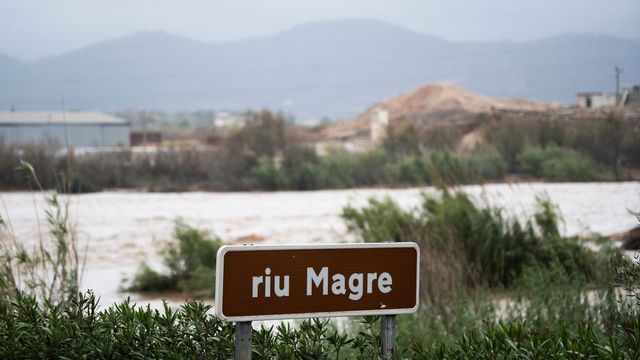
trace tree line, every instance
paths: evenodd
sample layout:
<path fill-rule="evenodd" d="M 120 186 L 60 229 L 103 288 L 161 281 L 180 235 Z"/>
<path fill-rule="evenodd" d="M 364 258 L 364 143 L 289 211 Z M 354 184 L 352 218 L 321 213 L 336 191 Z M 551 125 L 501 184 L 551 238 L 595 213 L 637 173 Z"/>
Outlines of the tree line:
<path fill-rule="evenodd" d="M 180 191 L 199 190 L 222 191 L 339 189 L 357 187 L 467 184 L 500 181 L 507 179 L 561 181 L 632 180 L 640 167 L 640 127 L 637 119 L 623 119 L 613 114 L 574 121 L 546 119 L 518 119 L 505 116 L 482 119 L 473 130 L 480 140 L 470 149 L 460 145 L 465 134 L 461 129 L 448 127 L 422 128 L 410 121 L 394 121 L 388 129 L 384 142 L 365 152 L 354 153 L 339 151 L 320 157 L 305 138 L 304 132 L 283 114 L 266 111 L 246 113 L 246 124 L 224 136 L 218 146 L 201 149 L 168 147 L 153 153 L 139 154 L 125 148 L 117 152 L 82 155 L 70 151 L 66 156 L 57 156 L 44 144 L 14 145 L 0 142 L 0 187 L 6 190 L 27 189 L 19 167 L 21 159 L 33 165 L 44 188 L 58 188 L 61 183 L 72 183 L 71 191 L 90 192 L 113 188 L 133 188 L 149 191 Z"/>

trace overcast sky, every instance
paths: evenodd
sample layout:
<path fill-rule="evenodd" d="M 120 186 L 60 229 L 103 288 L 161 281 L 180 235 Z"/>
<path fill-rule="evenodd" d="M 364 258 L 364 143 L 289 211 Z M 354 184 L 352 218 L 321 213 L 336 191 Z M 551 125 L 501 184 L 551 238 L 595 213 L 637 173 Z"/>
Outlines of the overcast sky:
<path fill-rule="evenodd" d="M 374 18 L 451 40 L 529 40 L 567 32 L 599 32 L 640 39 L 640 0 L 392 0 L 0 0 L 0 52 L 24 59 L 31 59 L 62 53 L 97 41 L 115 38 L 146 30 L 160 30 L 207 42 L 234 40 L 247 37 L 269 35 L 309 21 L 351 18 Z"/>

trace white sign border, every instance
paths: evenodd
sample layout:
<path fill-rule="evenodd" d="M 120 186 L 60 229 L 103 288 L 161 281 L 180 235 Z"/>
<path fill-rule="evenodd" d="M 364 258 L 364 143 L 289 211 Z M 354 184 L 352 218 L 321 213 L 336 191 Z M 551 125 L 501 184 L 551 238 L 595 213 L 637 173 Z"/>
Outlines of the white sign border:
<path fill-rule="evenodd" d="M 220 319 L 231 322 L 237 322 L 294 319 L 299 318 L 364 316 L 373 315 L 390 315 L 412 313 L 416 312 L 419 306 L 420 262 L 420 250 L 418 244 L 411 242 L 395 242 L 393 243 L 339 243 L 317 244 L 290 244 L 268 245 L 224 245 L 218 251 L 216 261 L 215 290 L 215 315 Z M 369 248 L 412 248 L 416 250 L 416 295 L 415 306 L 411 308 L 366 310 L 333 312 L 283 314 L 256 315 L 244 316 L 227 316 L 222 313 L 223 294 L 222 290 L 223 286 L 224 270 L 224 255 L 230 251 L 262 251 L 285 250 L 313 250 L 342 249 L 367 249 Z"/>

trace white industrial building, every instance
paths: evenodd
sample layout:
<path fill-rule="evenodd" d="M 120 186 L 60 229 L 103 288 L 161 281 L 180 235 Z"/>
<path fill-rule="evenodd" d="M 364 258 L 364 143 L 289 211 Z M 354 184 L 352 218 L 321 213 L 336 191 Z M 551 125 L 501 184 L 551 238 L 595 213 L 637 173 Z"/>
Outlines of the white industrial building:
<path fill-rule="evenodd" d="M 62 148 L 68 145 L 78 148 L 93 148 L 100 147 L 105 148 L 129 145 L 130 124 L 125 120 L 99 112 L 48 112 L 44 111 L 26 112 L 10 111 L 12 112 L 0 112 L 0 138 L 6 144 L 30 144 L 39 143 L 58 148 Z"/>

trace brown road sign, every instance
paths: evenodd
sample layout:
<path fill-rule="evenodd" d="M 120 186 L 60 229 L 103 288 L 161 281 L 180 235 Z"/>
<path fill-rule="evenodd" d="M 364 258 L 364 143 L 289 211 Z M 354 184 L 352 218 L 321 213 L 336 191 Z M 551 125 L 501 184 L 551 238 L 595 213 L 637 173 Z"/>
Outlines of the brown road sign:
<path fill-rule="evenodd" d="M 419 249 L 415 243 L 378 243 L 374 244 L 354 244 L 250 246 L 224 246 L 218 251 L 216 277 L 216 313 L 218 317 L 231 321 L 248 321 L 305 317 L 373 315 L 409 313 L 416 311 L 418 306 L 419 266 Z"/>

